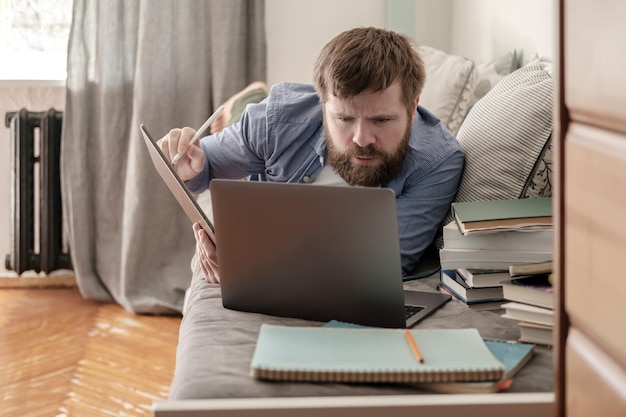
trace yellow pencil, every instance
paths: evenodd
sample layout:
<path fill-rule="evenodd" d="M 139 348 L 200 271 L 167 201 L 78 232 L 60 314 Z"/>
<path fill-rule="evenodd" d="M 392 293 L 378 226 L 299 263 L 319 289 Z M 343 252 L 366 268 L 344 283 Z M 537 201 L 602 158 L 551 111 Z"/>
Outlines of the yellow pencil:
<path fill-rule="evenodd" d="M 412 350 L 417 360 L 421 363 L 423 363 L 424 359 L 420 350 L 410 331 L 406 329 L 405 334 L 405 335 Z"/>

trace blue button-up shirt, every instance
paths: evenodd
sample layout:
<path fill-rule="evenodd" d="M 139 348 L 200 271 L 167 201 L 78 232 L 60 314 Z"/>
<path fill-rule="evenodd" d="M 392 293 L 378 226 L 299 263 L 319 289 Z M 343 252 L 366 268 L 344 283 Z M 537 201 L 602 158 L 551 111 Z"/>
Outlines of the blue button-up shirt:
<path fill-rule="evenodd" d="M 275 182 L 312 183 L 325 164 L 326 148 L 325 137 L 322 121 L 322 106 L 312 84 L 281 83 L 273 86 L 268 97 L 262 103 L 247 105 L 240 122 L 214 135 L 203 138 L 200 143 L 205 155 L 204 171 L 187 183 L 192 192 L 205 191 L 211 178 L 237 179 L 256 174 L 262 180 Z M 418 113 L 412 126 L 410 143 L 402 171 L 398 177 L 384 186 L 392 189 L 396 196 L 400 244 L 403 274 L 409 275 L 424 251 L 434 239 L 441 223 L 444 219 L 456 194 L 462 173 L 464 160 L 462 149 L 457 141 L 434 115 L 419 105 Z"/>

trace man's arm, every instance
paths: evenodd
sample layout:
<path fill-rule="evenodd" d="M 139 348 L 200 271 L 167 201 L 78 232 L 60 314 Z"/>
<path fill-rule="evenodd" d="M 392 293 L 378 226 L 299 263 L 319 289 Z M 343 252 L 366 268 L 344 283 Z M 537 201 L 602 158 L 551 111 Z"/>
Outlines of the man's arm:
<path fill-rule="evenodd" d="M 266 102 L 249 105 L 244 112 L 239 122 L 225 128 L 220 132 L 203 138 L 200 143 L 205 158 L 204 169 L 198 176 L 187 182 L 187 185 L 192 192 L 198 193 L 204 191 L 208 186 L 210 179 L 214 178 L 237 179 L 245 178 L 249 175 L 263 171 L 265 167 L 265 158 L 262 147 L 267 138 L 266 131 Z"/>
<path fill-rule="evenodd" d="M 426 175 L 419 178 L 408 178 L 401 192 L 397 198 L 398 222 L 403 274 L 408 275 L 413 271 L 425 250 L 434 240 L 441 224 L 445 218 L 456 195 L 462 174 L 464 159 L 463 152 L 459 149 L 443 160 Z"/>

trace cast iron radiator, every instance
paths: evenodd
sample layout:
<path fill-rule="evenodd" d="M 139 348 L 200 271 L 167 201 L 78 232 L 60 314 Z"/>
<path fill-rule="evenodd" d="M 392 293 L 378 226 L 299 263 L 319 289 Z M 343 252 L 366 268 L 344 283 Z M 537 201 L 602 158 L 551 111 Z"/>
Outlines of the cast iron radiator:
<path fill-rule="evenodd" d="M 11 251 L 6 257 L 5 268 L 20 273 L 29 270 L 48 273 L 55 270 L 72 268 L 69 249 L 64 249 L 64 243 L 60 179 L 60 150 L 63 113 L 52 109 L 45 112 L 31 112 L 23 109 L 18 112 L 6 112 L 5 121 L 6 127 L 10 128 L 11 152 Z M 39 194 L 38 203 L 34 202 L 37 190 Z M 39 180 L 36 188 L 36 175 Z"/>

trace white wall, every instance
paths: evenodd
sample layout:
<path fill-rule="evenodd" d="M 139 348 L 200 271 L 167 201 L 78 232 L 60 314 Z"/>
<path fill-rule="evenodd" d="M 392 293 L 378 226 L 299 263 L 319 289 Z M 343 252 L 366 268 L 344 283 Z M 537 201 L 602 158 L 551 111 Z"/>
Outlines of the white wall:
<path fill-rule="evenodd" d="M 415 14 L 415 33 L 410 35 L 417 43 L 431 46 L 478 61 L 487 60 L 513 49 L 538 52 L 542 56 L 554 58 L 556 43 L 556 6 L 554 1 L 538 0 L 413 0 L 413 5 L 407 11 Z M 266 0 L 266 19 L 268 50 L 268 84 L 284 81 L 311 82 L 313 64 L 322 46 L 341 31 L 360 26 L 386 27 L 387 23 L 387 7 L 403 7 L 405 0 Z"/>
<path fill-rule="evenodd" d="M 512 49 L 522 50 L 529 53 L 536 52 L 542 57 L 554 60 L 556 56 L 556 29 L 557 25 L 556 2 L 543 0 L 415 0 L 416 32 L 416 41 L 435 47 L 457 55 L 465 56 L 478 62 L 488 60 L 504 54 Z"/>
<path fill-rule="evenodd" d="M 266 0 L 266 27 L 268 50 L 268 77 L 267 81 L 269 85 L 283 81 L 312 82 L 314 61 L 324 44 L 342 31 L 361 26 L 369 26 L 384 27 L 386 19 L 386 0 Z"/>
<path fill-rule="evenodd" d="M 478 61 L 487 60 L 513 49 L 538 52 L 541 56 L 553 59 L 556 55 L 556 2 L 543 0 L 414 0 L 413 10 L 408 11 L 415 14 L 415 33 L 410 35 L 417 43 L 431 46 Z M 393 0 L 266 0 L 266 18 L 268 53 L 268 84 L 284 81 L 311 82 L 315 58 L 324 44 L 341 31 L 360 26 L 386 27 L 387 23 L 387 7 L 395 4 Z M 395 5 L 407 4 L 405 0 L 399 0 Z"/>
<path fill-rule="evenodd" d="M 554 58 L 556 41 L 556 14 L 554 2 L 543 0 L 415 0 L 407 10 L 415 15 L 415 34 L 410 34 L 417 42 L 477 60 L 489 59 L 513 48 L 537 51 L 542 55 Z M 314 62 L 322 46 L 341 31 L 360 26 L 386 27 L 387 21 L 387 7 L 406 7 L 407 0 L 266 0 L 266 19 L 268 50 L 268 84 L 284 81 L 311 82 Z M 43 111 L 52 106 L 62 109 L 64 98 L 62 88 L 19 87 L 0 90 L 0 116 L 23 107 L 36 111 Z M 4 269 L 4 256 L 9 252 L 10 236 L 10 161 L 8 129 L 0 129 L 0 224 L 0 274 Z"/>
<path fill-rule="evenodd" d="M 521 49 L 527 52 L 536 51 L 540 56 L 555 60 L 556 56 L 557 32 L 557 23 L 556 2 L 543 0 L 453 0 L 452 25 L 454 29 L 451 43 L 450 52 L 468 57 L 478 61 L 485 60 L 504 54 L 511 49 Z"/>
<path fill-rule="evenodd" d="M 415 31 L 414 40 L 419 44 L 427 45 L 447 52 L 451 52 L 453 34 L 451 17 L 453 8 L 453 0 L 415 0 L 414 15 L 415 13 Z"/>

